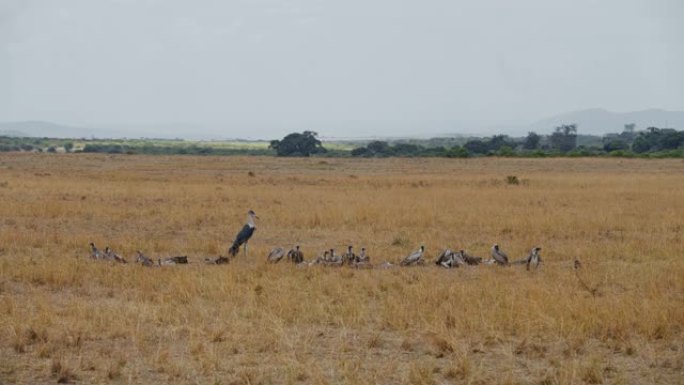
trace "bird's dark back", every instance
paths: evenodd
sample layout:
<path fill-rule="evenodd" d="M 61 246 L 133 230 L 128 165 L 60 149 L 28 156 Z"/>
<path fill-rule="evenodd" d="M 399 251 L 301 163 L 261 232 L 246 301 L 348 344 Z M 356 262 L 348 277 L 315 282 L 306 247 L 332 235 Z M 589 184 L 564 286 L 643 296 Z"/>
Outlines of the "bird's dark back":
<path fill-rule="evenodd" d="M 247 225 L 245 225 L 237 235 L 235 240 L 234 243 L 238 245 L 238 246 L 243 244 L 249 240 L 253 234 L 255 230 L 255 227 L 251 227 Z"/>

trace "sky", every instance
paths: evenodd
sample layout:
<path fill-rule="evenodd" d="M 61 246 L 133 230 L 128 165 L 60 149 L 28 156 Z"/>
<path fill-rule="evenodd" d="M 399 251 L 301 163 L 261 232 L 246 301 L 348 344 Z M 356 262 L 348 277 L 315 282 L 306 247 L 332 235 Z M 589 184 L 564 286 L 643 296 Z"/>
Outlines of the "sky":
<path fill-rule="evenodd" d="M 0 0 L 0 121 L 44 120 L 63 124 L 182 135 L 189 133 L 248 138 L 275 138 L 293 131 L 313 130 L 330 137 L 393 136 L 434 132 L 475 133 L 488 127 L 505 127 L 533 122 L 560 113 L 588 108 L 628 111 L 655 108 L 684 111 L 684 0 L 470 0 L 340 0 Z"/>

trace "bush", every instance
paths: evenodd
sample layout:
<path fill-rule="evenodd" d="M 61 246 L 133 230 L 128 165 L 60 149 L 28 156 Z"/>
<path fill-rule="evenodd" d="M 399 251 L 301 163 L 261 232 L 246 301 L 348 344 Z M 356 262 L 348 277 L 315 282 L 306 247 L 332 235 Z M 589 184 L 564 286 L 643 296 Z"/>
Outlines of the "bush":
<path fill-rule="evenodd" d="M 611 152 L 620 151 L 625 151 L 629 150 L 630 145 L 623 141 L 619 140 L 612 140 L 604 145 L 603 148 L 605 151 L 611 153 Z"/>
<path fill-rule="evenodd" d="M 469 154 L 468 150 L 462 147 L 458 146 L 454 147 L 453 147 L 446 152 L 446 157 L 451 158 L 468 158 Z"/>
<path fill-rule="evenodd" d="M 614 150 L 616 151 L 611 151 L 607 154 L 612 157 L 627 157 L 631 158 L 635 156 L 634 155 L 632 152 L 625 150 Z"/>
<path fill-rule="evenodd" d="M 360 147 L 356 148 L 351 151 L 351 156 L 358 157 L 365 156 L 369 155 L 369 152 L 367 148 L 365 147 Z"/>
<path fill-rule="evenodd" d="M 496 155 L 501 156 L 508 157 L 512 157 L 516 155 L 515 151 L 509 146 L 507 145 L 503 145 L 496 153 Z"/>

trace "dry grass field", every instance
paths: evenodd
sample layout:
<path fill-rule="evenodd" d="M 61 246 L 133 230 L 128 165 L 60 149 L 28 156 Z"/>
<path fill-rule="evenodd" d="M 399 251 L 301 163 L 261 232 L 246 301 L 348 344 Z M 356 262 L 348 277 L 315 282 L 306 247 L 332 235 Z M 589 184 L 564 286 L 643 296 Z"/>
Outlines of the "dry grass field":
<path fill-rule="evenodd" d="M 0 384 L 78 383 L 177 384 L 684 384 L 684 161 L 678 160 L 578 159 L 302 159 L 115 156 L 75 154 L 0 154 Z M 285 263 L 270 266 L 264 259 L 271 247 L 301 244 L 307 260 L 332 246 L 341 251 L 348 244 L 367 247 L 373 263 L 396 262 L 423 243 L 430 259 L 447 246 L 485 257 L 495 241 L 515 260 L 536 245 L 542 246 L 543 267 L 530 273 L 523 267 L 480 266 L 447 270 L 434 266 L 365 270 L 314 266 L 304 270 Z M 131 261 L 137 248 L 152 256 L 188 255 L 190 265 L 149 268 L 90 260 L 88 244 L 91 240 L 101 248 L 108 245 Z M 241 254 L 228 265 L 205 265 L 203 259 L 224 254 L 251 207 L 260 217 L 247 257 Z M 517 175 L 520 185 L 506 184 L 507 175 Z M 576 257 L 584 266 L 576 274 L 571 265 Z"/>

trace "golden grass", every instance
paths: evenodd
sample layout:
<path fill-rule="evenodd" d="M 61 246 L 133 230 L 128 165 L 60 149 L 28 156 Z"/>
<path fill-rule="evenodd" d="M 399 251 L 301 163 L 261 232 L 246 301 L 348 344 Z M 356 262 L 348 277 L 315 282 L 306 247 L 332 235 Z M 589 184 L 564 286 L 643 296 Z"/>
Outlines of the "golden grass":
<path fill-rule="evenodd" d="M 372 160 L 111 156 L 78 154 L 0 154 L 0 383 L 22 383 L 335 384 L 339 383 L 598 384 L 683 383 L 684 363 L 684 162 L 677 160 L 560 159 L 398 159 Z M 433 259 L 442 247 L 463 248 L 484 258 L 495 241 L 515 259 L 540 244 L 544 263 L 538 272 L 488 266 L 445 271 L 432 266 L 383 270 L 361 270 L 265 264 L 265 256 L 271 247 L 301 244 L 307 260 L 330 246 L 340 251 L 348 244 L 367 247 L 373 262 L 397 261 L 423 243 Z M 87 243 L 92 240 L 103 249 L 107 244 L 130 261 L 138 248 L 152 256 L 189 255 L 190 265 L 150 268 L 89 260 Z M 203 257 L 223 255 L 250 207 L 261 216 L 249 253 L 222 267 L 202 264 Z M 583 263 L 579 282 L 571 265 L 577 256 Z M 507 175 L 517 175 L 520 185 L 506 184 Z"/>

